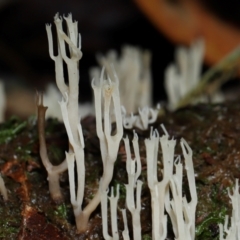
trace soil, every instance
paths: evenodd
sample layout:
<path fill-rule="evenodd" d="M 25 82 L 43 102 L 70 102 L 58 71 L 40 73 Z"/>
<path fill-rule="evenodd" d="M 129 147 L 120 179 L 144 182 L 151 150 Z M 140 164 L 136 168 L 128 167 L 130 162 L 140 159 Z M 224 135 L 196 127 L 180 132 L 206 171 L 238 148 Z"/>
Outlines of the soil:
<path fill-rule="evenodd" d="M 83 234 L 77 234 L 74 219 L 69 193 L 69 185 L 67 171 L 61 175 L 61 189 L 65 200 L 59 203 L 54 203 L 50 198 L 46 171 L 41 162 L 39 155 L 39 147 L 36 120 L 34 116 L 25 121 L 14 117 L 0 125 L 0 165 L 1 173 L 7 187 L 9 200 L 5 202 L 0 196 L 0 239 L 25 239 L 37 240 L 44 239 L 103 239 L 102 234 L 101 214 L 100 207 L 92 214 L 89 225 L 89 229 Z M 206 240 L 211 239 L 218 239 L 219 230 L 217 225 L 223 222 L 226 214 L 231 215 L 231 205 L 227 189 L 233 187 L 236 179 L 240 177 L 240 103 L 236 102 L 213 105 L 207 104 L 184 108 L 172 113 L 165 111 L 153 126 L 158 129 L 159 133 L 163 134 L 160 124 L 164 124 L 170 136 L 174 137 L 178 142 L 183 137 L 193 150 L 193 159 L 197 185 L 198 201 L 196 217 L 196 239 Z M 96 133 L 94 117 L 90 116 L 82 120 L 82 125 L 85 142 L 86 182 L 84 205 L 93 197 L 98 188 L 98 182 L 102 174 L 102 166 L 99 143 Z M 143 131 L 136 129 L 139 139 L 142 170 L 140 178 L 143 182 L 142 195 L 142 203 L 141 219 L 143 240 L 151 239 L 151 205 L 150 194 L 147 186 L 146 157 L 144 139 L 148 137 L 150 130 Z M 65 152 L 68 148 L 68 140 L 63 124 L 53 119 L 47 119 L 46 124 L 46 138 L 49 157 L 53 164 L 59 164 L 64 158 Z M 123 228 L 121 209 L 125 207 L 125 184 L 127 184 L 127 176 L 125 168 L 126 156 L 123 141 L 121 141 L 113 179 L 110 185 L 115 186 L 120 183 L 120 198 L 118 204 L 118 223 L 120 235 Z M 187 179 L 184 175 L 183 191 L 189 200 L 189 195 Z M 132 139 L 133 130 L 125 130 L 124 135 Z M 177 143 L 176 155 L 181 154 L 181 147 Z M 170 224 L 168 239 L 173 239 Z M 159 149 L 159 159 L 163 158 Z M 159 168 L 159 180 L 161 180 L 161 172 Z M 131 222 L 130 214 L 128 214 L 128 222 Z"/>

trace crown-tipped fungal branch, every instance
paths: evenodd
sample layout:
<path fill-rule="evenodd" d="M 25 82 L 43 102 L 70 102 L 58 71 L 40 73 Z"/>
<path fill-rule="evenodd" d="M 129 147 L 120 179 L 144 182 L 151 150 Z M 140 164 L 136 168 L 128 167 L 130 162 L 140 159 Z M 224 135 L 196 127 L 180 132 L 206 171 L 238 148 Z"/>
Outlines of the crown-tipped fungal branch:
<path fill-rule="evenodd" d="M 135 158 L 136 159 L 132 160 L 131 155 L 129 141 L 128 137 L 124 138 L 125 147 L 127 158 L 126 163 L 126 167 L 128 175 L 128 184 L 125 185 L 126 189 L 126 204 L 128 209 L 131 213 L 132 217 L 133 235 L 134 239 L 141 239 L 141 224 L 140 220 L 141 202 L 141 195 L 142 181 L 138 180 L 139 175 L 140 177 L 141 171 L 141 164 L 139 150 L 138 137 L 136 133 L 134 133 L 134 137 L 132 141 L 134 150 Z M 135 192 L 135 187 L 136 189 L 136 195 Z M 136 196 L 136 202 L 135 199 L 135 194 Z"/>
<path fill-rule="evenodd" d="M 114 189 L 115 188 L 111 187 L 111 194 L 109 198 L 108 197 L 107 198 L 108 191 L 102 189 L 102 185 L 100 180 L 100 187 L 99 187 L 101 194 L 100 192 L 101 198 L 101 208 L 102 220 L 103 236 L 105 240 L 118 240 L 119 238 L 118 227 L 117 218 L 118 220 L 117 213 L 117 205 L 119 198 L 119 185 L 117 185 L 116 194 L 116 196 L 114 196 Z M 111 224 L 111 228 L 112 236 L 109 235 L 108 230 L 108 212 L 107 208 L 108 204 L 107 205 L 108 200 L 109 199 L 110 203 Z"/>
<path fill-rule="evenodd" d="M 69 154 L 66 155 L 69 173 L 71 173 L 70 177 L 70 184 L 71 200 L 74 207 L 75 215 L 79 215 L 84 194 L 85 178 L 84 149 L 84 143 L 81 128 L 78 108 L 79 82 L 79 61 L 82 57 L 81 46 L 81 39 L 80 34 L 78 34 L 78 25 L 76 21 L 73 22 L 71 14 L 64 18 L 67 26 L 68 36 L 63 32 L 62 17 L 59 17 L 56 13 L 54 20 L 56 26 L 58 43 L 58 55 L 54 57 L 53 50 L 53 43 L 51 25 L 46 25 L 47 37 L 48 35 L 49 51 L 50 57 L 54 60 L 55 64 L 56 82 L 59 89 L 62 94 L 63 99 L 60 103 L 63 119 L 69 139 L 70 146 L 69 147 Z M 75 195 L 75 187 L 73 171 L 72 170 L 75 158 L 76 160 L 78 175 L 78 185 L 77 198 Z M 67 67 L 69 85 L 65 84 L 64 73 L 64 61 Z M 69 54 L 71 56 L 68 56 L 66 46 L 68 46 Z M 70 156 L 74 151 L 74 155 Z"/>
<path fill-rule="evenodd" d="M 169 140 L 169 136 L 164 126 L 162 126 L 165 133 L 160 139 L 157 131 L 151 131 L 150 138 L 145 140 L 147 160 L 147 180 L 151 195 L 152 217 L 152 236 L 154 240 L 164 240 L 167 235 L 167 217 L 165 213 L 164 203 L 168 185 L 172 175 L 173 167 L 174 152 L 176 141 L 174 140 Z M 162 170 L 162 181 L 158 181 L 157 168 L 158 157 L 159 141 L 161 145 L 163 156 L 163 164 L 164 168 Z"/>
<path fill-rule="evenodd" d="M 97 134 L 100 141 L 100 147 L 103 165 L 103 175 L 101 180 L 102 188 L 103 190 L 108 188 L 113 176 L 114 164 L 117 158 L 118 151 L 120 142 L 123 135 L 122 119 L 121 114 L 121 109 L 119 93 L 118 84 L 118 79 L 114 70 L 113 73 L 114 79 L 110 79 L 104 80 L 104 70 L 103 68 L 99 81 L 93 80 L 92 83 L 92 87 L 94 91 L 95 105 Z M 90 202 L 83 210 L 76 220 L 77 228 L 79 232 L 86 230 L 90 215 L 96 208 L 100 202 L 100 191 L 98 191 L 94 197 Z M 116 122 L 116 133 L 112 136 L 111 119 L 111 107 L 113 108 L 113 112 L 115 116 Z M 104 122 L 101 121 L 103 116 Z"/>
<path fill-rule="evenodd" d="M 152 131 L 150 138 L 145 140 L 147 159 L 147 164 L 148 184 L 151 193 L 152 207 L 152 235 L 153 239 L 157 240 L 166 238 L 167 230 L 167 219 L 164 211 L 166 210 L 171 220 L 174 234 L 176 239 L 186 239 L 191 240 L 195 238 L 195 217 L 197 201 L 197 197 L 194 172 L 192 158 L 192 150 L 184 139 L 181 139 L 181 146 L 185 162 L 185 167 L 190 191 L 191 201 L 187 202 L 187 198 L 182 196 L 183 165 L 180 161 L 180 157 L 177 158 L 174 164 L 174 153 L 176 142 L 176 140 L 170 140 L 167 132 L 163 125 L 162 126 L 163 130 L 165 133 L 160 139 L 157 131 Z M 157 175 L 157 157 L 159 140 L 160 140 L 163 156 L 162 181 L 158 182 Z M 175 168 L 175 172 L 173 175 L 173 164 Z"/>
<path fill-rule="evenodd" d="M 78 23 L 75 21 L 73 22 L 71 14 L 64 18 L 66 22 L 68 34 L 67 36 L 63 31 L 62 18 L 55 14 L 54 20 L 57 32 L 58 46 L 58 55 L 54 56 L 53 49 L 53 40 L 52 36 L 51 25 L 46 25 L 46 28 L 49 46 L 49 53 L 51 58 L 55 63 L 56 83 L 64 99 L 68 98 L 67 105 L 67 109 L 70 127 L 73 135 L 74 140 L 77 144 L 81 144 L 78 142 L 80 141 L 78 133 L 78 124 L 80 120 L 78 111 L 79 83 L 79 61 L 82 57 L 81 46 L 81 37 L 78 33 Z M 63 61 L 66 63 L 68 75 L 68 85 L 65 83 Z M 67 56 L 66 44 L 69 49 L 70 56 Z"/>

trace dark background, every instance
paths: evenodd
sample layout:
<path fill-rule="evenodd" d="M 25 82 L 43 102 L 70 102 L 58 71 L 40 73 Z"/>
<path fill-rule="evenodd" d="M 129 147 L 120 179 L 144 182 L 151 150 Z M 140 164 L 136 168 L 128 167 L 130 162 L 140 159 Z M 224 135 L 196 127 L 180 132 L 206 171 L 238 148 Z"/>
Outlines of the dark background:
<path fill-rule="evenodd" d="M 82 45 L 83 57 L 80 63 L 80 100 L 85 101 L 91 99 L 91 92 L 88 72 L 89 68 L 97 64 L 95 58 L 95 54 L 99 52 L 104 53 L 111 49 L 116 49 L 119 51 L 124 44 L 129 44 L 151 50 L 152 54 L 152 65 L 154 84 L 154 100 L 165 99 L 165 94 L 162 88 L 163 71 L 167 65 L 173 58 L 174 45 L 169 42 L 162 34 L 158 32 L 138 9 L 134 2 L 126 0 L 107 0 L 103 1 L 95 0 L 75 0 L 61 1 L 53 0 L 49 1 L 43 0 L 20 0 L 11 2 L 2 6 L 0 10 L 0 77 L 7 81 L 11 81 L 17 77 L 16 86 L 18 83 L 28 88 L 42 90 L 47 82 L 54 81 L 54 62 L 49 58 L 47 37 L 45 27 L 46 22 L 54 25 L 53 20 L 54 15 L 58 12 L 66 15 L 71 12 L 74 19 L 78 21 L 78 25 L 82 38 Z"/>
<path fill-rule="evenodd" d="M 80 63 L 80 100 L 83 101 L 91 100 L 91 91 L 89 81 L 90 81 L 88 72 L 90 67 L 96 65 L 95 54 L 100 52 L 105 53 L 111 49 L 116 49 L 119 51 L 124 44 L 129 44 L 151 50 L 152 56 L 153 94 L 155 102 L 167 98 L 163 89 L 163 80 L 164 70 L 169 63 L 173 61 L 175 45 L 153 27 L 146 17 L 142 14 L 133 1 L 127 0 L 50 0 L 2 0 L 0 3 L 0 77 L 10 86 L 19 86 L 33 90 L 43 90 L 47 82 L 54 82 L 54 63 L 49 56 L 45 24 L 49 23 L 53 24 L 53 17 L 58 11 L 60 15 L 65 14 L 72 13 L 74 19 L 78 21 L 79 31 L 82 36 L 82 45 L 83 57 Z M 209 0 L 195 0 L 202 2 L 211 11 L 219 17 L 237 26 L 240 26 L 240 0 L 227 1 Z M 172 4 L 178 4 L 179 0 L 165 0 Z"/>
<path fill-rule="evenodd" d="M 194 1 L 198 1 L 210 11 L 218 17 L 223 20 L 231 24 L 236 26 L 236 27 L 240 28 L 240 1 L 238 0 L 227 0 L 229 1 L 223 0 L 192 0 Z"/>

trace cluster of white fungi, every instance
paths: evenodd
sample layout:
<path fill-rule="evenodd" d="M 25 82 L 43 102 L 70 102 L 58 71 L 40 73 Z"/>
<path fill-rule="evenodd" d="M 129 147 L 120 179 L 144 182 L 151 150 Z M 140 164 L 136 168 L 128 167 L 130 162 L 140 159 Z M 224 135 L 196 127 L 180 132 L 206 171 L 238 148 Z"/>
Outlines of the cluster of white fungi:
<path fill-rule="evenodd" d="M 55 57 L 53 50 L 53 41 L 51 25 L 46 25 L 50 57 L 55 61 L 56 79 L 57 86 L 62 95 L 62 101 L 59 102 L 64 124 L 69 138 L 69 148 L 64 161 L 58 166 L 53 166 L 48 158 L 44 132 L 44 121 L 47 108 L 43 106 L 43 95 L 38 95 L 38 124 L 40 147 L 40 156 L 48 174 L 49 188 L 52 199 L 57 202 L 63 198 L 59 182 L 60 173 L 68 171 L 71 201 L 76 221 L 76 226 L 79 233 L 86 231 L 89 221 L 92 212 L 101 204 L 102 222 L 103 235 L 105 239 L 112 239 L 116 240 L 120 238 L 117 219 L 117 207 L 119 196 L 119 186 L 117 186 L 115 195 L 113 187 L 108 198 L 108 188 L 113 176 L 114 164 L 117 158 L 120 142 L 123 137 L 123 127 L 131 128 L 135 126 L 146 129 L 157 117 L 157 112 L 147 107 L 139 110 L 139 119 L 132 115 L 127 119 L 125 110 L 121 106 L 119 90 L 119 80 L 112 66 L 110 76 L 103 70 L 98 78 L 92 80 L 92 87 L 94 93 L 97 135 L 100 141 L 100 146 L 103 168 L 103 174 L 99 182 L 99 187 L 92 200 L 83 208 L 85 181 L 84 139 L 81 124 L 78 104 L 79 84 L 79 61 L 82 57 L 81 46 L 81 38 L 78 32 L 77 22 L 72 20 L 71 13 L 66 17 L 59 17 L 58 14 L 54 17 L 57 33 L 58 53 Z M 164 133 L 161 137 L 156 130 L 151 129 L 150 137 L 145 140 L 147 168 L 147 182 L 151 195 L 152 219 L 152 240 L 164 240 L 167 236 L 167 223 L 168 215 L 171 222 L 175 239 L 184 240 L 193 240 L 195 236 L 195 217 L 197 202 L 197 195 L 191 149 L 185 140 L 181 139 L 180 143 L 184 160 L 179 157 L 175 157 L 176 140 L 170 138 L 163 124 L 162 129 Z M 128 184 L 126 184 L 126 209 L 122 209 L 122 216 L 125 228 L 121 231 L 124 240 L 130 239 L 126 211 L 132 215 L 133 240 L 138 240 L 142 239 L 140 218 L 141 214 L 141 196 L 142 182 L 139 178 L 142 170 L 138 138 L 134 131 L 132 142 L 134 153 L 132 155 L 128 137 L 123 139 L 126 153 L 126 169 L 128 176 Z M 220 224 L 220 240 L 240 239 L 240 199 L 238 189 L 238 180 L 233 195 L 229 195 L 232 201 L 233 212 L 229 226 L 227 216 L 224 226 Z M 183 174 L 185 170 L 187 178 L 191 200 L 187 200 L 182 193 Z M 5 201 L 8 199 L 7 190 L 0 175 L 0 191 Z M 111 230 L 112 236 L 109 235 L 108 226 L 108 199 L 110 203 Z M 158 158 L 159 146 L 161 144 L 163 169 L 158 169 L 160 159 Z M 68 75 L 68 85 L 64 78 L 65 63 Z M 111 122 L 116 120 L 116 128 L 113 135 Z M 63 18 L 66 22 L 67 28 L 67 35 L 63 30 Z M 161 182 L 158 178 L 158 171 L 162 172 Z M 194 72 L 198 73 L 199 69 Z"/>

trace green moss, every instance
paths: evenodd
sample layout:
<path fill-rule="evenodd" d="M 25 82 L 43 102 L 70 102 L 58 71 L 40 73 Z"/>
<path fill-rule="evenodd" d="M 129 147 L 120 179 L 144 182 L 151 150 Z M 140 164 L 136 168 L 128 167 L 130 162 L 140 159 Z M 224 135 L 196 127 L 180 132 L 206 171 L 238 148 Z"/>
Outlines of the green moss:
<path fill-rule="evenodd" d="M 62 204 L 57 206 L 56 210 L 54 212 L 55 215 L 60 217 L 64 219 L 68 218 L 67 217 L 67 208 L 65 204 L 66 203 L 62 203 Z"/>
<path fill-rule="evenodd" d="M 224 220 L 227 213 L 227 208 L 223 207 L 222 208 L 215 211 L 210 214 L 209 215 L 202 223 L 197 226 L 196 227 L 196 239 L 205 239 L 205 240 L 209 239 L 213 239 L 218 238 L 218 234 L 217 235 L 213 232 L 212 228 L 214 228 L 218 227 L 218 224 L 223 223 L 224 223 Z M 216 231 L 218 232 L 218 230 Z"/>
<path fill-rule="evenodd" d="M 152 240 L 152 237 L 147 234 L 148 235 L 143 235 L 142 238 L 144 240 Z"/>
<path fill-rule="evenodd" d="M 61 204 L 53 206 L 45 206 L 41 205 L 41 209 L 47 218 L 49 222 L 59 226 L 66 227 L 68 224 L 70 212 L 72 212 L 72 205 L 69 203 L 61 203 Z"/>
<path fill-rule="evenodd" d="M 228 206 L 223 204 L 222 200 L 219 197 L 219 192 L 220 184 L 215 184 L 211 186 L 210 197 L 211 201 L 201 201 L 202 206 L 200 211 L 198 211 L 198 215 L 201 216 L 201 211 L 205 211 L 205 209 L 211 209 L 211 213 L 209 213 L 207 217 L 198 225 L 196 227 L 196 239 L 202 239 L 206 240 L 210 239 L 214 239 L 219 236 L 219 231 L 218 224 L 223 223 L 224 223 L 225 216 L 228 214 Z M 227 190 L 222 190 L 221 195 L 222 197 L 227 194 Z"/>
<path fill-rule="evenodd" d="M 17 228 L 8 226 L 8 223 L 4 223 L 1 228 L 0 238 L 7 239 L 15 239 L 17 232 L 18 234 L 19 229 Z"/>
<path fill-rule="evenodd" d="M 29 159 L 31 159 L 31 153 L 32 153 L 30 149 L 31 149 L 31 145 L 30 147 L 28 144 L 23 146 L 18 146 L 16 149 L 15 153 L 19 158 L 20 160 L 27 161 Z"/>
<path fill-rule="evenodd" d="M 0 239 L 17 239 L 17 235 L 19 231 L 21 223 L 21 215 L 20 210 L 19 208 L 15 208 L 14 205 L 10 204 L 7 204 L 7 202 L 5 203 L 1 203 L 0 210 L 0 224 L 1 228 L 0 235 Z"/>
<path fill-rule="evenodd" d="M 22 121 L 19 119 L 15 117 L 12 117 L 12 118 L 3 124 L 0 125 L 0 144 L 7 143 L 8 143 L 14 138 L 23 130 L 24 130 L 27 125 L 27 123 L 26 121 Z"/>

